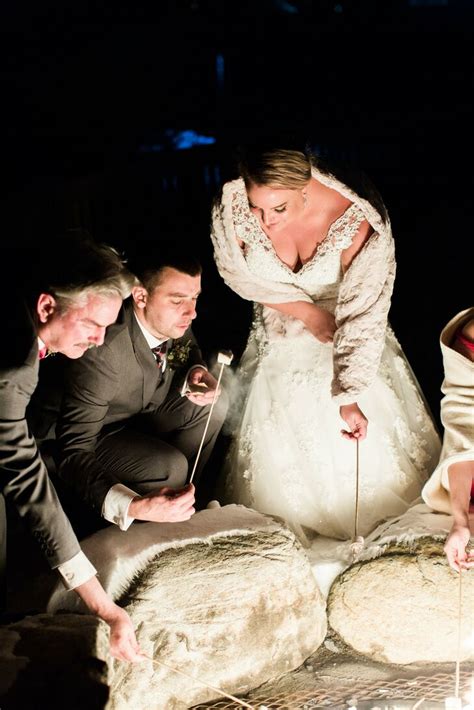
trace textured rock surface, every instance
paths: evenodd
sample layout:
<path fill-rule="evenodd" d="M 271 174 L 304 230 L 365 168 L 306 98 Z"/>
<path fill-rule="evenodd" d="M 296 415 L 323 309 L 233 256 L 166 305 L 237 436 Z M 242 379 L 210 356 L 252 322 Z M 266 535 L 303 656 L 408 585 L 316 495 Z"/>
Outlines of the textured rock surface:
<path fill-rule="evenodd" d="M 353 565 L 337 578 L 331 589 L 328 601 L 328 623 L 350 647 L 376 661 L 401 664 L 453 662 L 457 659 L 459 592 L 459 576 L 450 569 L 444 557 L 441 543 L 425 538 L 403 544 L 389 546 L 381 557 Z M 474 659 L 474 571 L 462 575 L 462 629 L 461 660 Z"/>
<path fill-rule="evenodd" d="M 0 706 L 2 710 L 44 708 L 67 708 L 71 710 L 101 710 L 107 706 L 109 694 L 108 641 L 108 627 L 94 617 L 71 614 L 53 615 L 43 614 L 26 618 L 19 622 L 0 628 Z"/>
<path fill-rule="evenodd" d="M 126 606 L 138 631 L 139 640 L 144 651 L 154 658 L 233 694 L 243 693 L 269 679 L 296 668 L 322 643 L 326 630 L 325 606 L 303 552 L 290 532 L 282 530 L 219 538 L 210 544 L 198 543 L 164 552 L 139 577 L 126 597 Z M 111 707 L 117 710 L 147 708 L 182 708 L 216 697 L 214 693 L 164 667 L 147 662 L 139 667 L 118 667 L 113 681 Z"/>
<path fill-rule="evenodd" d="M 186 523 L 172 525 L 147 523 L 133 526 L 125 533 L 114 527 L 100 531 L 83 542 L 82 547 L 95 565 L 105 587 L 130 613 L 142 649 L 147 655 L 235 695 L 246 691 L 299 666 L 323 641 L 327 627 L 325 605 L 304 552 L 292 533 L 273 519 L 240 506 L 231 505 L 224 508 L 202 511 Z M 195 682 L 151 661 L 146 661 L 138 666 L 116 665 L 111 685 L 111 709 L 116 710 L 144 710 L 184 708 L 219 696 Z M 77 595 L 66 594 L 59 585 L 51 598 L 49 609 L 76 608 Z"/>

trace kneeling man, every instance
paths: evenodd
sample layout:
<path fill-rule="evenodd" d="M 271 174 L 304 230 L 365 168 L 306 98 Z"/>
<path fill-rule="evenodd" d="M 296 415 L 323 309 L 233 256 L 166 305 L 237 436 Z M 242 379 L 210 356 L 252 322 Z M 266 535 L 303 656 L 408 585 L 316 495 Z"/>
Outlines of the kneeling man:
<path fill-rule="evenodd" d="M 192 321 L 196 316 L 196 304 L 201 288 L 201 267 L 195 260 L 158 245 L 154 254 L 150 252 L 130 265 L 140 282 L 132 289 L 132 297 L 125 302 L 116 324 L 109 328 L 103 346 L 90 351 L 67 369 L 63 401 L 57 429 L 61 460 L 59 474 L 101 515 L 125 531 L 134 520 L 161 522 L 174 522 L 188 519 L 194 512 L 194 486 L 185 482 L 202 440 L 217 382 L 207 370 L 191 328 Z M 208 459 L 225 417 L 227 406 L 225 395 L 221 394 L 214 408 L 200 455 L 197 477 Z"/>

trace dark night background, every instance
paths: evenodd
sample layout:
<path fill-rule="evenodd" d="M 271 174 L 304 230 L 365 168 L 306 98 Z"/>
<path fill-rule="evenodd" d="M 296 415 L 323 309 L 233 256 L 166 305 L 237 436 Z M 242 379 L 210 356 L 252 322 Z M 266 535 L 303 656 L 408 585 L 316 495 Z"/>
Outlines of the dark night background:
<path fill-rule="evenodd" d="M 210 203 L 222 181 L 234 177 L 236 144 L 268 133 L 291 132 L 310 142 L 322 156 L 361 168 L 377 185 L 390 212 L 397 248 L 398 272 L 390 319 L 434 411 L 438 415 L 442 370 L 438 342 L 440 328 L 458 311 L 472 304 L 470 160 L 473 50 L 473 3 L 467 0 L 369 0 L 349 1 L 281 0 L 186 0 L 126 3 L 60 2 L 3 4 L 1 30 L 2 117 L 0 138 L 3 169 L 2 205 L 3 249 L 21 244 L 27 260 L 29 246 L 41 244 L 47 232 L 74 226 L 85 226 L 96 237 L 126 250 L 152 239 L 172 238 L 200 254 L 205 267 L 204 288 L 195 329 L 207 354 L 226 346 L 241 354 L 250 320 L 250 307 L 224 285 L 213 266 L 209 233 Z M 214 143 L 174 151 L 171 131 L 185 130 L 216 139 Z"/>

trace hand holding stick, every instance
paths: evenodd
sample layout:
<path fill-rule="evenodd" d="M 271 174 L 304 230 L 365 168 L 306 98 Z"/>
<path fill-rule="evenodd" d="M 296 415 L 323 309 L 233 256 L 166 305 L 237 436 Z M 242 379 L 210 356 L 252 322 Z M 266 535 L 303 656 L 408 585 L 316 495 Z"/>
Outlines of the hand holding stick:
<path fill-rule="evenodd" d="M 204 430 L 198 451 L 196 457 L 189 481 L 191 483 L 193 480 L 205 439 L 215 403 L 217 399 L 224 366 L 232 364 L 233 354 L 229 351 L 223 351 L 218 353 L 217 362 L 221 365 L 218 376 L 217 383 Z"/>

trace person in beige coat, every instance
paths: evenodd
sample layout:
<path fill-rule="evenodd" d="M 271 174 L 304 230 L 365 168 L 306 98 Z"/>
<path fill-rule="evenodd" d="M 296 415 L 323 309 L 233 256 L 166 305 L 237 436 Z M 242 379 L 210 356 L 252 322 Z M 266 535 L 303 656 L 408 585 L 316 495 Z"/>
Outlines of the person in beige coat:
<path fill-rule="evenodd" d="M 442 386 L 441 417 L 444 428 L 443 447 L 438 465 L 423 489 L 422 496 L 426 504 L 435 510 L 453 515 L 454 522 L 445 544 L 445 552 L 451 567 L 456 570 L 474 567 L 474 555 L 468 548 L 470 537 L 474 532 L 473 507 L 474 491 L 474 308 L 470 308 L 459 313 L 449 321 L 441 333 L 440 340 L 445 376 Z"/>

